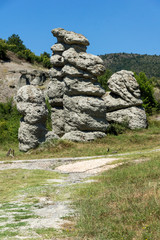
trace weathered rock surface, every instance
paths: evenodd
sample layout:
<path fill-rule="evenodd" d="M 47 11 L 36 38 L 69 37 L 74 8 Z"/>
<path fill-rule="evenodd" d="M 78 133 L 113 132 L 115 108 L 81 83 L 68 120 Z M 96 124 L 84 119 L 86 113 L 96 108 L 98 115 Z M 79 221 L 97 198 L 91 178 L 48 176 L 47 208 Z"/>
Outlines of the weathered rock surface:
<path fill-rule="evenodd" d="M 108 81 L 108 86 L 112 93 L 119 96 L 124 100 L 128 102 L 133 102 L 134 105 L 138 99 L 139 101 L 141 96 L 139 86 L 134 76 L 133 72 L 124 70 L 122 70 L 112 75 L 111 77 Z M 141 102 L 139 105 L 143 104 L 142 103 L 142 100 Z"/>
<path fill-rule="evenodd" d="M 99 76 L 104 73 L 105 69 L 103 62 L 101 58 L 97 56 L 83 52 L 78 52 L 73 48 L 67 49 L 69 50 L 64 51 L 62 55 L 67 63 L 71 64 L 77 68 L 80 69 L 90 72 L 92 75 Z"/>
<path fill-rule="evenodd" d="M 104 100 L 106 105 L 106 118 L 109 123 L 114 123 L 112 122 L 121 123 L 127 122 L 128 123 L 128 127 L 132 129 L 141 128 L 146 128 L 147 126 L 147 121 L 145 111 L 142 107 L 142 103 L 140 91 L 139 86 L 135 78 L 134 79 L 134 74 L 130 71 L 122 70 L 112 75 L 110 79 L 108 81 L 108 87 L 110 88 L 111 92 L 107 92 L 103 97 Z"/>
<path fill-rule="evenodd" d="M 69 140 L 77 142 L 79 142 L 92 141 L 98 138 L 102 138 L 105 137 L 106 134 L 102 132 L 88 132 L 76 131 L 72 131 L 68 133 L 64 133 L 66 134 L 61 138 L 64 139 Z"/>
<path fill-rule="evenodd" d="M 46 71 L 35 70 L 35 69 L 31 71 L 23 70 L 21 70 L 19 71 L 20 75 L 18 82 L 18 88 L 21 88 L 22 86 L 29 85 L 42 86 L 49 77 L 49 75 L 47 71 L 45 72 Z"/>
<path fill-rule="evenodd" d="M 66 86 L 66 90 L 67 95 L 73 95 L 71 96 L 78 95 L 82 95 L 93 96 L 100 97 L 104 95 L 105 94 L 105 90 L 101 87 L 99 83 L 95 83 L 95 84 L 90 81 L 90 79 L 78 78 L 65 77 L 64 80 Z"/>
<path fill-rule="evenodd" d="M 62 28 L 55 28 L 57 29 L 53 29 L 52 32 L 55 37 L 57 37 L 58 41 L 63 43 L 70 44 L 75 44 L 87 46 L 89 45 L 89 43 L 88 39 L 81 34 L 77 34 L 77 33 L 71 31 L 67 31 Z"/>
<path fill-rule="evenodd" d="M 131 107 L 119 110 L 113 111 L 114 112 L 109 112 L 106 114 L 108 123 L 109 122 L 122 123 L 127 123 L 129 128 L 131 129 L 135 129 L 146 128 L 147 126 L 146 116 L 144 108 L 140 107 Z"/>
<path fill-rule="evenodd" d="M 52 128 L 56 134 L 60 137 L 63 136 L 64 132 L 64 124 L 65 126 L 64 119 L 64 112 L 63 107 L 58 107 L 54 106 L 56 107 L 52 107 L 51 115 L 52 123 Z"/>
<path fill-rule="evenodd" d="M 25 86 L 21 87 L 17 93 L 16 102 L 17 100 L 17 108 L 18 110 L 23 116 L 20 123 L 20 127 L 18 133 L 19 145 L 19 149 L 22 151 L 27 151 L 34 148 L 38 146 L 39 144 L 40 143 L 45 141 L 45 136 L 47 133 L 46 126 L 45 128 L 45 123 L 47 116 L 48 112 L 45 104 L 45 100 L 43 95 L 41 91 L 35 87 L 31 85 L 27 85 L 29 86 Z"/>
<path fill-rule="evenodd" d="M 52 108 L 52 126 L 55 133 L 59 136 L 64 136 L 64 138 L 76 141 L 91 140 L 95 139 L 95 138 L 104 136 L 108 125 L 106 119 L 106 107 L 104 102 L 101 98 L 105 93 L 104 89 L 97 83 L 97 76 L 101 75 L 105 70 L 103 62 L 99 57 L 86 53 L 86 47 L 90 43 L 83 35 L 57 28 L 52 30 L 53 35 L 57 38 L 58 42 L 54 45 L 51 48 L 53 52 L 51 59 L 53 67 L 50 72 L 51 81 L 48 87 L 48 95 Z"/>

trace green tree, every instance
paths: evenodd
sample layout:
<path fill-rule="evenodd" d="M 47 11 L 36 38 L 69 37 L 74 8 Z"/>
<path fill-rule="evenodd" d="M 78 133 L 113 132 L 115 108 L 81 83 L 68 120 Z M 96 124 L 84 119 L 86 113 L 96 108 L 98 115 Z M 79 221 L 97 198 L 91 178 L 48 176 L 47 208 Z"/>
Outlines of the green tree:
<path fill-rule="evenodd" d="M 148 112 L 150 115 L 152 112 L 153 108 L 157 108 L 158 106 L 158 104 L 154 97 L 154 90 L 153 88 L 152 79 L 148 79 L 144 72 L 140 72 L 139 75 L 135 74 L 135 77 L 140 87 L 141 95 L 143 101 L 143 105 L 147 113 Z"/>
<path fill-rule="evenodd" d="M 107 83 L 109 78 L 110 78 L 112 74 L 111 70 L 107 69 L 104 74 L 105 75 L 103 75 L 99 77 L 98 76 L 98 81 L 101 85 L 106 91 L 109 91 L 108 84 L 109 83 Z"/>
<path fill-rule="evenodd" d="M 0 39 L 0 59 L 4 59 L 2 60 L 6 59 L 6 55 L 7 45 L 5 41 L 5 40 Z"/>
<path fill-rule="evenodd" d="M 22 40 L 20 38 L 18 34 L 12 34 L 9 38 L 8 36 L 7 44 L 10 45 L 14 45 L 15 46 L 12 51 L 14 51 L 16 54 L 19 50 L 20 51 L 26 50 L 26 49 L 25 45 L 24 45 Z"/>

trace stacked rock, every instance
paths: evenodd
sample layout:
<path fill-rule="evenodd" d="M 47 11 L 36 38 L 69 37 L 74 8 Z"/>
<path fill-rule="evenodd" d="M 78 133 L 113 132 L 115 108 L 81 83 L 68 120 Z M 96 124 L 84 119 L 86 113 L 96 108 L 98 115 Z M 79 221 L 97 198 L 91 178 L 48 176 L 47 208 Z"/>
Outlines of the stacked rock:
<path fill-rule="evenodd" d="M 89 44 L 89 41 L 83 35 L 68 31 L 61 28 L 57 28 L 52 30 L 53 35 L 57 38 L 58 42 L 52 46 L 53 56 L 52 54 L 51 61 L 53 67 L 50 72 L 51 80 L 48 89 L 48 95 L 52 108 L 52 117 L 53 129 L 57 135 L 62 136 L 63 134 L 63 139 L 67 139 L 77 141 L 83 141 L 92 140 L 96 138 L 105 136 L 105 133 L 108 125 L 106 119 L 106 107 L 104 102 L 101 97 L 105 94 L 104 90 L 97 82 L 97 77 L 105 72 L 105 68 L 103 62 L 99 57 L 86 53 L 86 48 Z"/>
<path fill-rule="evenodd" d="M 107 108 L 106 118 L 109 123 L 126 123 L 130 129 L 146 128 L 147 126 L 147 120 L 144 108 L 142 106 L 141 94 L 140 91 L 139 86 L 134 76 L 133 72 L 124 70 L 122 70 L 112 75 L 110 79 L 108 81 L 108 86 L 111 91 L 112 92 L 107 92 L 103 97 L 104 100 Z"/>
<path fill-rule="evenodd" d="M 49 98 L 49 102 L 51 105 L 51 111 L 52 127 L 54 131 L 57 135 L 61 137 L 64 133 L 64 118 L 63 101 L 63 97 L 65 89 L 65 85 L 63 80 L 63 76 L 62 69 L 64 65 L 64 59 L 62 56 L 62 54 L 65 49 L 63 45 L 64 44 L 59 43 L 52 46 L 51 49 L 53 51 L 53 55 L 52 55 L 50 60 L 53 65 L 53 67 L 50 71 L 50 80 L 51 80 L 48 86 L 47 94 Z"/>
<path fill-rule="evenodd" d="M 48 113 L 48 111 L 45 104 L 45 100 L 41 91 L 34 86 L 30 85 L 27 85 L 22 87 L 18 90 L 16 98 L 17 104 L 17 108 L 18 110 L 23 116 L 20 123 L 20 127 L 18 133 L 19 145 L 19 149 L 22 151 L 27 151 L 34 148 L 38 146 L 39 144 L 40 143 L 45 141 L 47 131 L 45 125 L 46 120 Z"/>

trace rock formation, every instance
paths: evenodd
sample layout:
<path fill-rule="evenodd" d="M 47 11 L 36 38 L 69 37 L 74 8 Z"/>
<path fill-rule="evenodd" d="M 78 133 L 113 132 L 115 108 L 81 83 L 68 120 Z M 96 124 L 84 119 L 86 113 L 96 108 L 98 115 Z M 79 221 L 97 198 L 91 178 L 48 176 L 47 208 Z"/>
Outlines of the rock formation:
<path fill-rule="evenodd" d="M 27 151 L 36 147 L 42 142 L 45 141 L 46 136 L 47 132 L 45 125 L 46 120 L 48 112 L 45 104 L 45 100 L 43 95 L 41 91 L 34 86 L 30 85 L 26 86 L 24 86 L 19 89 L 17 95 L 16 99 L 17 103 L 17 108 L 18 110 L 23 116 L 20 123 L 20 126 L 18 134 L 19 144 L 19 149 L 22 151 Z"/>
<path fill-rule="evenodd" d="M 103 62 L 99 57 L 86 53 L 86 48 L 89 44 L 89 42 L 83 35 L 68 31 L 61 28 L 57 28 L 52 30 L 53 35 L 57 38 L 58 42 L 51 47 L 53 54 L 51 57 L 51 62 L 54 66 L 50 71 L 51 80 L 48 87 L 48 93 L 49 101 L 52 107 L 52 115 L 53 131 L 60 136 L 64 136 L 61 138 L 77 141 L 81 141 L 92 140 L 96 138 L 105 136 L 105 133 L 108 125 L 105 117 L 106 113 L 106 108 L 105 103 L 101 97 L 106 93 L 97 82 L 97 76 L 103 74 L 105 70 Z"/>
<path fill-rule="evenodd" d="M 106 118 L 109 123 L 115 122 L 116 123 L 122 123 L 126 122 L 128 125 L 129 129 L 145 128 L 147 127 L 147 123 L 145 111 L 142 106 L 142 102 L 141 97 L 139 86 L 134 76 L 133 72 L 124 70 L 122 70 L 112 75 L 110 79 L 108 81 L 108 86 L 111 91 L 112 92 L 107 92 L 103 97 L 104 100 L 107 108 L 106 109 Z"/>
<path fill-rule="evenodd" d="M 51 57 L 51 61 L 53 68 L 49 71 L 50 81 L 47 90 L 47 94 L 51 107 L 52 113 L 51 115 L 53 132 L 47 132 L 45 125 L 48 112 L 45 104 L 44 95 L 41 91 L 37 89 L 34 85 L 41 85 L 45 77 L 44 73 L 35 71 L 29 74 L 27 71 L 21 71 L 19 86 L 29 84 L 20 88 L 16 98 L 18 110 L 22 113 L 23 117 L 21 120 L 18 136 L 19 140 L 19 147 L 21 151 L 26 151 L 37 146 L 48 139 L 59 138 L 75 141 L 89 141 L 98 138 L 104 137 L 109 123 L 127 123 L 129 128 L 133 129 L 140 128 L 147 128 L 146 114 L 142 106 L 142 102 L 140 94 L 139 86 L 132 72 L 123 70 L 112 75 L 108 82 L 108 86 L 111 91 L 106 93 L 97 81 L 97 77 L 105 72 L 105 68 L 103 62 L 99 57 L 86 53 L 86 49 L 89 44 L 87 39 L 83 35 L 68 31 L 61 28 L 51 30 L 53 34 L 57 39 L 57 43 L 51 47 L 53 53 Z"/>
<path fill-rule="evenodd" d="M 27 85 L 42 86 L 48 77 L 49 77 L 48 72 L 43 71 L 34 69 L 33 71 L 21 70 L 19 71 L 20 75 L 18 82 L 18 88 L 22 87 L 23 86 Z"/>

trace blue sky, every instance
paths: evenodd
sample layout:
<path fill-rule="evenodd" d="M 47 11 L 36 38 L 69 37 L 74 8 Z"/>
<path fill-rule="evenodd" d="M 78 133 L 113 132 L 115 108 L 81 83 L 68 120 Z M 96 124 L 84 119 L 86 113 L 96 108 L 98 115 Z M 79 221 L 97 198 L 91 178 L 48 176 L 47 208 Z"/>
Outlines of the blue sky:
<path fill-rule="evenodd" d="M 90 41 L 90 45 L 87 52 L 98 55 L 102 54 L 124 52 L 128 53 L 153 54 L 160 55 L 160 0 L 83 0 L 79 1 L 75 0 L 0 0 L 0 38 L 6 39 L 14 33 L 19 35 L 26 46 L 38 55 L 44 51 L 51 53 L 50 48 L 57 40 L 52 36 L 51 31 L 53 28 L 60 27 L 85 35 Z"/>

